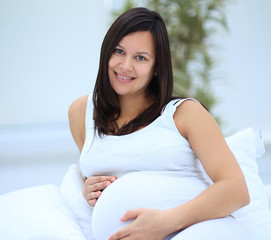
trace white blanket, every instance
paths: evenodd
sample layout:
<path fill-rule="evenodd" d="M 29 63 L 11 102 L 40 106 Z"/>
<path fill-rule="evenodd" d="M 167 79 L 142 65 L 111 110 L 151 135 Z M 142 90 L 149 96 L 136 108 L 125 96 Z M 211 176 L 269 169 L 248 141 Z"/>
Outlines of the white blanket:
<path fill-rule="evenodd" d="M 18 239 L 22 240 L 31 239 L 45 239 L 86 240 L 86 239 L 77 220 L 77 217 L 67 204 L 62 196 L 58 187 L 53 185 L 44 185 L 25 189 L 5 194 L 0 197 L 0 240 L 12 240 Z"/>

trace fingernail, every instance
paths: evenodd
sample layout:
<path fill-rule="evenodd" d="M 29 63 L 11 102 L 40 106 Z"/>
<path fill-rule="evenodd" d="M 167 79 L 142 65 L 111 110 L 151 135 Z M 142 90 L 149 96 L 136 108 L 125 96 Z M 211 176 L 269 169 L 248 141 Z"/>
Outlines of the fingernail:
<path fill-rule="evenodd" d="M 96 199 L 92 200 L 89 201 L 89 202 L 91 206 L 94 206 L 96 203 Z"/>
<path fill-rule="evenodd" d="M 109 186 L 111 183 L 112 182 L 106 182 L 106 186 Z"/>
<path fill-rule="evenodd" d="M 114 177 L 113 177 L 111 178 L 111 182 L 113 182 L 117 179 Z"/>

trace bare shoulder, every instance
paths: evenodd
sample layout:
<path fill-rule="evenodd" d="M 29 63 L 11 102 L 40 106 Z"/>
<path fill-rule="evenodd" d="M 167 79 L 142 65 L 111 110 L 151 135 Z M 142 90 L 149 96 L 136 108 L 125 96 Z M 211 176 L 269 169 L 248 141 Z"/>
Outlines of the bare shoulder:
<path fill-rule="evenodd" d="M 84 113 L 83 114 L 85 115 L 86 106 L 87 106 L 88 95 L 84 95 L 86 96 L 83 96 L 77 99 L 70 105 L 69 112 L 69 118 L 74 116 L 75 115 Z"/>
<path fill-rule="evenodd" d="M 206 109 L 198 102 L 192 99 L 188 99 L 184 101 L 177 107 L 176 114 L 177 112 L 177 114 L 181 112 L 185 112 L 190 111 L 188 112 L 195 111 L 199 111 L 203 110 L 206 111 Z"/>
<path fill-rule="evenodd" d="M 85 115 L 88 97 L 88 95 L 76 99 L 71 105 L 70 105 L 68 113 L 69 118 L 69 122 L 71 133 L 77 146 L 78 146 L 80 153 L 81 151 L 84 143 L 85 137 Z"/>
<path fill-rule="evenodd" d="M 199 103 L 193 100 L 186 100 L 178 106 L 174 115 L 174 120 L 177 127 L 181 134 L 187 139 L 188 131 L 193 130 L 204 127 L 204 126 L 216 124 L 215 120 L 207 110 Z"/>
<path fill-rule="evenodd" d="M 238 177 L 239 180 L 243 181 L 243 176 L 240 168 L 233 154 L 227 144 L 220 128 L 216 121 L 208 111 L 200 104 L 194 101 L 186 100 L 177 108 L 174 117 L 175 123 L 179 131 L 188 141 L 193 151 L 202 164 L 206 172 L 212 180 L 214 182 L 215 182 L 229 178 Z"/>

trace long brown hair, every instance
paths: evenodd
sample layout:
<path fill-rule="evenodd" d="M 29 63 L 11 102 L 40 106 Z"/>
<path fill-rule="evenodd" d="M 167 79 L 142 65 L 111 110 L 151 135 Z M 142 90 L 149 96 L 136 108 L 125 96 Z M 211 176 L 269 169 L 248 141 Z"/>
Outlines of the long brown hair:
<path fill-rule="evenodd" d="M 144 8 L 134 8 L 125 12 L 117 18 L 108 31 L 104 39 L 101 50 L 99 68 L 93 95 L 95 128 L 98 129 L 99 135 L 106 134 L 124 135 L 135 131 L 144 126 L 148 125 L 158 117 L 163 107 L 171 100 L 173 88 L 173 76 L 169 42 L 167 30 L 164 21 L 158 13 Z M 120 115 L 120 106 L 117 94 L 115 93 L 110 84 L 108 72 L 108 66 L 109 60 L 117 45 L 124 36 L 137 31 L 149 31 L 152 35 L 154 39 L 156 56 L 154 69 L 157 74 L 153 77 L 148 87 L 148 91 L 154 98 L 154 103 L 135 118 L 123 126 L 116 132 L 113 126 Z"/>

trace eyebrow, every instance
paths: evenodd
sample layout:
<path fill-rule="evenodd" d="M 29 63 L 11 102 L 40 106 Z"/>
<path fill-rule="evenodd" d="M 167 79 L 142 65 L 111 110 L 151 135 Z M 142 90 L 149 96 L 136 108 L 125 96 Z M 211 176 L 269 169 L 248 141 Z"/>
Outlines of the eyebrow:
<path fill-rule="evenodd" d="M 136 52 L 136 54 L 143 55 L 144 55 L 144 54 L 149 56 L 150 58 L 151 56 L 148 52 L 144 52 L 140 51 L 138 52 Z M 125 48 L 119 44 L 116 46 L 119 47 L 125 50 Z"/>

